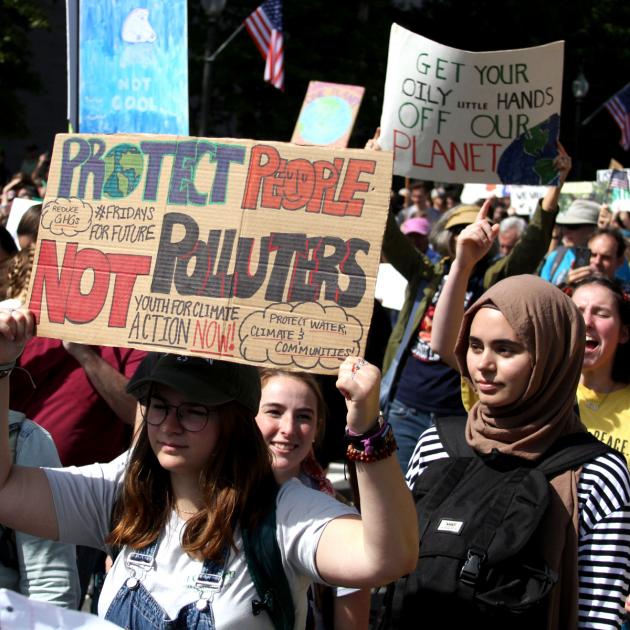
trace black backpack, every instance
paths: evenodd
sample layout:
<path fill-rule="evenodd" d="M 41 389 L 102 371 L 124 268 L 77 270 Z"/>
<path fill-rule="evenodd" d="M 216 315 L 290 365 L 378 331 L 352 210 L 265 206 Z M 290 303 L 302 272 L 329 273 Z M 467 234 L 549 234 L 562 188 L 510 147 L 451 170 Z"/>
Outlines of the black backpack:
<path fill-rule="evenodd" d="M 485 629 L 531 630 L 546 627 L 547 597 L 558 578 L 542 559 L 539 525 L 549 502 L 549 479 L 567 470 L 576 468 L 598 456 L 613 450 L 586 432 L 563 437 L 535 464 L 516 457 L 503 455 L 495 451 L 490 456 L 479 456 L 466 444 L 462 420 L 454 417 L 437 420 L 437 431 L 449 457 L 432 462 L 417 479 L 413 491 L 420 529 L 419 559 L 415 571 L 387 587 L 375 625 L 378 629 L 441 628 L 483 627 Z"/>

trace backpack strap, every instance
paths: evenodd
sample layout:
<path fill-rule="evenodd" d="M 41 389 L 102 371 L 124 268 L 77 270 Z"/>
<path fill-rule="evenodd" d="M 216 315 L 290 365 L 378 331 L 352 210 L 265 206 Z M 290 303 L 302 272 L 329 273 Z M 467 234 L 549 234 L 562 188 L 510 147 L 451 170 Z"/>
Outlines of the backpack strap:
<path fill-rule="evenodd" d="M 474 457 L 478 454 L 470 447 L 466 441 L 464 428 L 465 422 L 461 416 L 446 416 L 436 418 L 436 428 L 441 442 L 450 457 Z"/>
<path fill-rule="evenodd" d="M 584 431 L 563 436 L 550 448 L 536 467 L 541 470 L 549 479 L 569 469 L 575 469 L 587 462 L 601 455 L 608 453 L 620 454 L 616 450 L 597 439 L 590 433 Z"/>
<path fill-rule="evenodd" d="M 242 535 L 245 555 L 249 572 L 258 594 L 261 599 L 252 601 L 252 611 L 255 616 L 266 610 L 271 618 L 275 630 L 293 630 L 295 621 L 295 611 L 290 587 L 283 567 L 282 558 L 276 535 L 276 499 L 279 488 L 276 486 L 267 512 L 261 522 L 254 529 L 243 528 Z"/>
<path fill-rule="evenodd" d="M 467 559 L 462 568 L 459 576 L 461 585 L 467 593 L 467 598 L 472 600 L 477 583 L 490 546 L 494 538 L 497 529 L 503 520 L 512 501 L 514 495 L 520 485 L 530 473 L 530 469 L 523 467 L 518 467 L 506 474 L 508 478 L 492 501 L 492 509 L 488 510 L 485 517 L 474 536 L 467 551 Z"/>

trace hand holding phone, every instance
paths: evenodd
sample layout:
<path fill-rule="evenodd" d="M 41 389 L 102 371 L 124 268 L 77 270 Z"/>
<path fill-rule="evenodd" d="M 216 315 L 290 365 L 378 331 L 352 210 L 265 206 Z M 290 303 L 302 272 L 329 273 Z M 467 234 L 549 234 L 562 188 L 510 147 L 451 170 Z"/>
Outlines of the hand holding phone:
<path fill-rule="evenodd" d="M 590 263 L 591 253 L 588 247 L 582 246 L 575 248 L 575 262 L 573 268 L 576 269 L 583 267 L 589 266 Z"/>

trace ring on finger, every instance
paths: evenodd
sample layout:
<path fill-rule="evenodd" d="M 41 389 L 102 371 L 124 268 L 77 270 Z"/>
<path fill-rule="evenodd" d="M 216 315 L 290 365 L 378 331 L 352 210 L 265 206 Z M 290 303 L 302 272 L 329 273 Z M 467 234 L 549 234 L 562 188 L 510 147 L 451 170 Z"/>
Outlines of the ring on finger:
<path fill-rule="evenodd" d="M 352 366 L 351 371 L 351 378 L 353 378 L 354 379 L 357 373 L 363 366 L 367 364 L 367 360 L 366 362 L 363 358 L 359 358 Z"/>

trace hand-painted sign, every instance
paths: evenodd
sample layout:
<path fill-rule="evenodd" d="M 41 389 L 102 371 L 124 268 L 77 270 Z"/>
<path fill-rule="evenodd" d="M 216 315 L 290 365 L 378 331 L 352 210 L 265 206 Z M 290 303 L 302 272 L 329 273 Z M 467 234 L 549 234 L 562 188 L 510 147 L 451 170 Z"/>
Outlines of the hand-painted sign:
<path fill-rule="evenodd" d="M 140 8 L 137 0 L 80 0 L 79 26 L 79 131 L 94 133 L 138 132 L 188 135 L 188 82 L 187 13 L 185 0 L 146 0 Z"/>
<path fill-rule="evenodd" d="M 192 138 L 169 136 L 60 134 L 56 138 L 29 295 L 29 307 L 39 315 L 39 335 L 114 346 L 129 346 L 331 373 L 346 356 L 363 353 L 373 306 L 373 298 L 391 181 L 392 153 L 345 149 L 326 149 L 260 141 Z"/>
<path fill-rule="evenodd" d="M 381 147 L 394 151 L 394 174 L 420 179 L 464 183 L 504 183 L 546 185 L 554 182 L 557 176 L 552 163 L 557 151 L 556 143 L 559 132 L 563 62 L 563 41 L 532 48 L 491 52 L 467 52 L 439 44 L 394 24 L 391 30 L 385 92 L 381 123 Z"/>
<path fill-rule="evenodd" d="M 297 144 L 326 146 L 343 148 L 347 146 L 364 92 L 364 87 L 359 86 L 311 81 L 309 85 L 291 141 Z"/>

